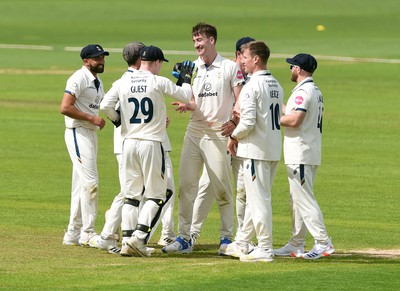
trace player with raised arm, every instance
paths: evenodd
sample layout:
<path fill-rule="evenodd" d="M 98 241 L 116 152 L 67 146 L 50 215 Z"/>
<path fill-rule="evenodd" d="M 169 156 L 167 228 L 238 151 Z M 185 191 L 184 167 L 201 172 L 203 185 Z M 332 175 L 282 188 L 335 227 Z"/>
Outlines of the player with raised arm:
<path fill-rule="evenodd" d="M 220 245 L 226 239 L 231 240 L 233 236 L 234 214 L 234 204 L 232 192 L 230 164 L 230 155 L 226 152 L 227 138 L 221 134 L 222 125 L 231 119 L 232 111 L 238 113 L 238 105 L 236 101 L 240 91 L 243 80 L 242 74 L 236 63 L 223 57 L 216 52 L 217 31 L 214 26 L 204 23 L 200 23 L 192 28 L 192 39 L 199 58 L 195 62 L 197 69 L 197 74 L 193 82 L 193 91 L 194 99 L 190 106 L 178 104 L 177 110 L 182 111 L 191 110 L 191 116 L 185 136 L 181 156 L 179 175 L 178 237 L 174 243 L 162 248 L 163 253 L 192 253 L 192 241 L 190 233 L 194 209 L 194 202 L 198 193 L 200 173 L 205 165 L 209 177 L 212 189 L 217 200 L 221 202 L 219 206 L 221 221 L 221 230 Z M 209 209 L 203 209 L 207 214 Z"/>
<path fill-rule="evenodd" d="M 122 78 L 117 89 L 119 97 L 111 96 L 103 100 L 100 106 L 110 120 L 116 122 L 121 119 L 121 133 L 124 139 L 123 152 L 123 177 L 122 190 L 125 197 L 136 203 L 136 211 L 132 211 L 133 219 L 137 220 L 136 228 L 131 237 L 126 240 L 126 244 L 122 246 L 121 255 L 126 256 L 138 256 L 147 257 L 151 255 L 146 246 L 151 230 L 156 224 L 159 218 L 166 199 L 167 182 L 165 176 L 165 169 L 164 152 L 162 144 L 166 134 L 166 110 L 164 94 L 184 103 L 189 103 L 192 93 L 190 84 L 194 65 L 188 61 L 183 63 L 182 74 L 177 83 L 182 86 L 175 85 L 172 81 L 164 77 L 158 76 L 164 61 L 168 61 L 161 50 L 154 46 L 148 46 L 141 50 L 141 66 L 139 71 L 128 78 Z M 116 102 L 120 102 L 120 115 L 115 109 Z M 143 205 L 139 212 L 139 206 L 142 201 Z"/>

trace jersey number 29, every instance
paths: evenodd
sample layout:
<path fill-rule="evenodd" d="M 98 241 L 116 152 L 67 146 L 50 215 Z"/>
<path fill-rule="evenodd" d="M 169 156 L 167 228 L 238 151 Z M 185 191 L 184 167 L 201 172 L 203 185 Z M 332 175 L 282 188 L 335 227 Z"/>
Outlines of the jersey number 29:
<path fill-rule="evenodd" d="M 148 97 L 143 97 L 140 101 L 136 98 L 131 97 L 133 98 L 128 98 L 129 103 L 134 103 L 134 111 L 132 116 L 130 119 L 130 123 L 133 124 L 140 124 L 142 123 L 142 119 L 138 117 L 139 113 L 144 116 L 143 121 L 143 123 L 147 123 L 151 121 L 153 117 L 154 108 L 152 100 Z"/>

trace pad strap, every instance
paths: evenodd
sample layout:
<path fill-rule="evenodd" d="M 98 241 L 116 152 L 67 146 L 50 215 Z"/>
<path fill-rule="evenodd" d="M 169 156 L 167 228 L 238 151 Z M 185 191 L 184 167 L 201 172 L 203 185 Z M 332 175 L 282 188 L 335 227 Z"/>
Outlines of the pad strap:
<path fill-rule="evenodd" d="M 146 225 L 140 224 L 138 224 L 136 228 L 136 230 L 138 230 L 142 231 L 146 233 L 150 233 L 152 228 Z"/>
<path fill-rule="evenodd" d="M 124 203 L 124 204 L 128 204 L 133 206 L 135 207 L 139 207 L 140 201 L 135 199 L 127 198 L 125 198 Z"/>
<path fill-rule="evenodd" d="M 162 207 L 164 205 L 164 201 L 162 199 L 148 198 L 147 200 L 153 201 L 154 202 L 160 207 Z"/>
<path fill-rule="evenodd" d="M 135 230 L 122 230 L 122 236 L 125 237 L 131 237 L 134 231 Z"/>

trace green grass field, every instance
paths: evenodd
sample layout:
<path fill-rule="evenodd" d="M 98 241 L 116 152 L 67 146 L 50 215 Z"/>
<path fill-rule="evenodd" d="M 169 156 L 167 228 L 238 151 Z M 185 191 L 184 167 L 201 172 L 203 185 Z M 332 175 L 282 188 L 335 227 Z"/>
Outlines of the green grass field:
<path fill-rule="evenodd" d="M 400 185 L 399 98 L 400 40 L 398 36 L 400 2 L 396 0 L 280 1 L 165 1 L 157 0 L 147 3 L 136 1 L 100 1 L 0 0 L 0 250 L 0 289 L 146 290 L 220 290 L 224 289 L 273 290 L 400 290 L 400 224 L 399 199 Z M 207 220 L 194 252 L 187 256 L 162 255 L 155 235 L 150 244 L 158 249 L 152 258 L 124 258 L 94 249 L 61 246 L 63 231 L 68 224 L 72 167 L 64 142 L 64 119 L 58 110 L 67 78 L 82 65 L 78 52 L 65 51 L 66 47 L 81 47 L 90 43 L 99 43 L 111 51 L 102 80 L 108 89 L 127 67 L 118 51 L 129 41 L 137 40 L 158 46 L 166 51 L 193 51 L 190 28 L 201 20 L 218 26 L 217 48 L 228 57 L 233 57 L 234 44 L 239 37 L 250 36 L 265 41 L 273 52 L 268 67 L 284 88 L 286 101 L 294 84 L 290 80 L 290 72 L 284 56 L 304 52 L 319 56 L 319 67 L 314 76 L 324 95 L 325 103 L 323 159 L 315 184 L 316 195 L 324 214 L 325 222 L 337 252 L 331 257 L 312 262 L 296 259 L 277 258 L 272 264 L 246 264 L 233 259 L 218 257 L 219 229 L 219 213 L 215 206 Z M 112 123 L 108 124 L 99 134 L 99 165 L 100 185 L 99 212 L 96 228 L 99 233 L 104 225 L 104 214 L 118 190 L 117 162 L 113 154 Z M 273 211 L 274 245 L 279 248 L 290 238 L 290 215 L 288 205 L 288 186 L 285 168 L 281 162 L 273 188 Z M 189 116 L 176 113 L 167 98 L 170 121 L 169 133 L 173 148 L 172 157 L 177 185 L 181 144 Z M 189 55 L 165 54 L 171 62 L 164 65 L 162 75 L 172 78 L 170 71 L 175 62 L 196 57 Z M 47 46 L 49 50 L 9 48 L 13 44 Z M 327 56 L 364 58 L 358 61 L 331 60 Z M 315 30 L 320 23 L 327 29 L 321 32 Z M 308 237 L 306 249 L 313 246 L 312 238 Z"/>

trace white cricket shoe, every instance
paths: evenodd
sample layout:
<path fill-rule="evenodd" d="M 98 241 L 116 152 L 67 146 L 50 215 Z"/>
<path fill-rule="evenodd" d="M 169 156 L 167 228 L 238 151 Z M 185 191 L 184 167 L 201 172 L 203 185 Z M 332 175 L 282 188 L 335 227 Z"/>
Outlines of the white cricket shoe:
<path fill-rule="evenodd" d="M 301 258 L 304 253 L 304 245 L 302 244 L 299 246 L 297 247 L 293 246 L 289 241 L 284 247 L 274 250 L 274 255 L 279 256 L 284 256 L 297 257 L 299 258 L 300 256 Z"/>
<path fill-rule="evenodd" d="M 176 237 L 174 236 L 161 236 L 157 244 L 161 246 L 166 246 L 172 243 L 176 240 Z"/>
<path fill-rule="evenodd" d="M 155 252 L 155 248 L 149 247 L 146 246 L 146 251 L 150 254 L 151 254 Z"/>
<path fill-rule="evenodd" d="M 311 260 L 316 259 L 320 259 L 318 258 L 329 256 L 335 252 L 334 247 L 330 239 L 326 244 L 318 243 L 316 242 L 310 252 L 307 253 L 302 256 L 305 259 L 309 259 Z"/>
<path fill-rule="evenodd" d="M 130 254 L 128 249 L 130 248 L 125 242 L 124 240 L 122 243 L 122 248 L 120 250 L 119 254 L 121 254 L 123 256 L 132 256 L 132 254 Z M 146 249 L 147 253 L 151 254 L 155 252 L 155 248 L 149 247 L 146 246 Z"/>
<path fill-rule="evenodd" d="M 97 234 L 94 232 L 88 232 L 90 233 L 82 232 L 79 241 L 80 245 L 84 246 L 85 247 L 96 247 L 95 245 L 95 241 L 97 238 Z"/>
<path fill-rule="evenodd" d="M 274 254 L 272 249 L 262 249 L 258 247 L 257 247 L 250 253 L 249 254 L 240 256 L 240 261 L 243 262 L 260 262 L 258 261 L 265 262 L 272 262 L 274 259 Z"/>
<path fill-rule="evenodd" d="M 225 251 L 221 254 L 228 256 L 236 257 L 238 258 L 242 256 L 243 255 L 247 255 L 248 253 L 248 248 L 239 246 L 236 242 L 237 241 L 234 241 L 226 246 Z"/>
<path fill-rule="evenodd" d="M 196 243 L 198 238 L 199 238 L 200 234 L 196 233 L 191 233 L 190 235 L 191 239 L 192 249 Z"/>
<path fill-rule="evenodd" d="M 232 243 L 231 239 L 227 237 L 221 237 L 220 242 L 218 253 L 219 256 L 223 256 L 226 249 L 228 245 Z"/>
<path fill-rule="evenodd" d="M 117 241 L 114 239 L 104 239 L 99 235 L 97 235 L 95 240 L 94 243 L 95 247 L 100 249 L 105 250 L 112 254 L 117 254 L 119 255 L 121 250 L 117 245 Z"/>
<path fill-rule="evenodd" d="M 65 232 L 63 239 L 62 245 L 71 246 L 80 246 L 79 240 L 80 238 L 80 233 L 76 234 L 72 234 L 69 232 Z"/>
<path fill-rule="evenodd" d="M 120 252 L 122 256 L 134 256 L 139 257 L 137 256 L 143 257 L 147 257 L 151 256 L 151 254 L 148 250 L 144 242 L 144 240 L 139 239 L 135 236 L 132 236 L 126 240 L 123 244 Z"/>
<path fill-rule="evenodd" d="M 192 251 L 192 245 L 191 240 L 188 241 L 182 237 L 178 236 L 174 242 L 162 248 L 162 252 L 165 253 L 173 253 L 184 254 L 191 253 Z"/>

